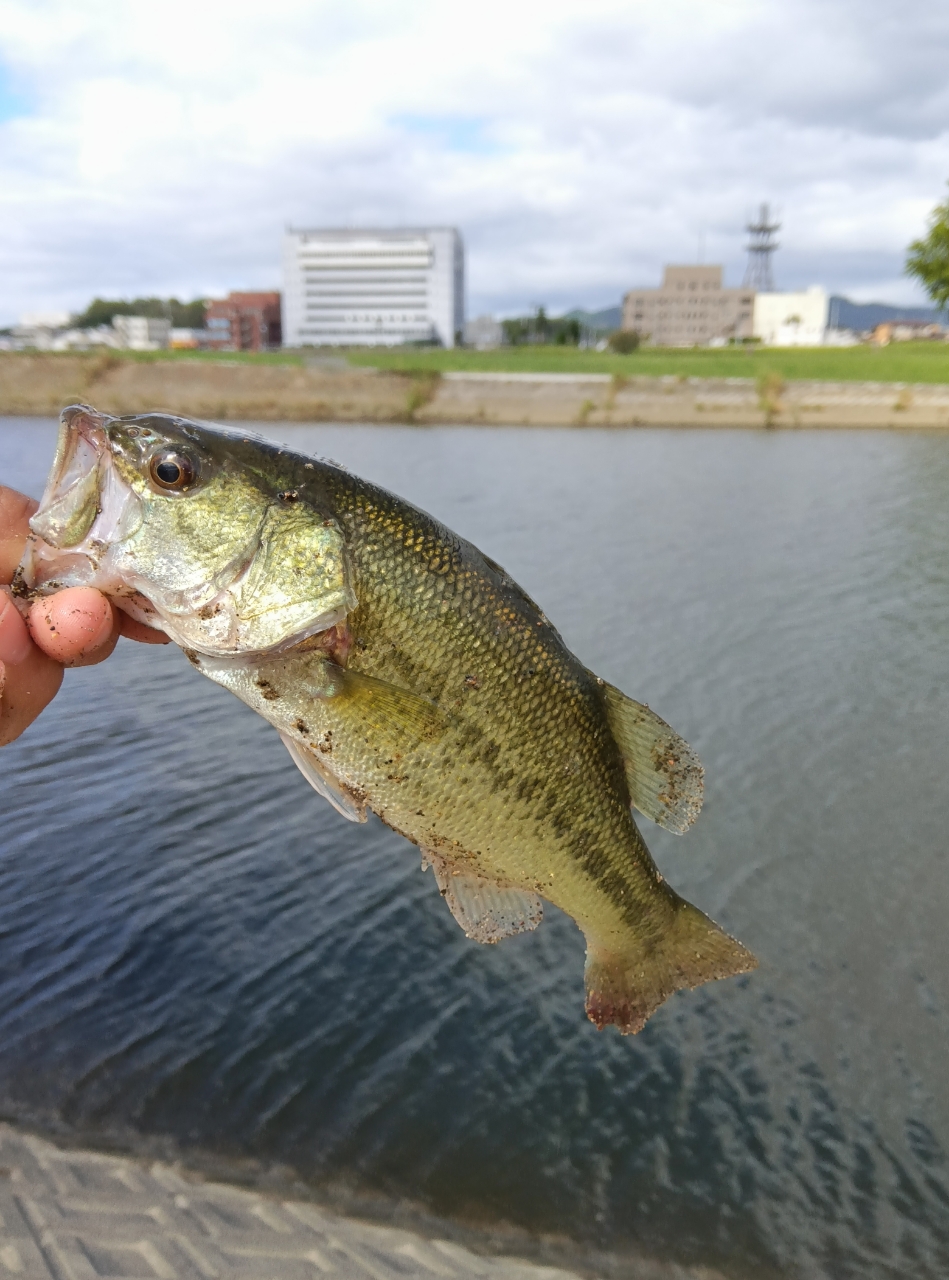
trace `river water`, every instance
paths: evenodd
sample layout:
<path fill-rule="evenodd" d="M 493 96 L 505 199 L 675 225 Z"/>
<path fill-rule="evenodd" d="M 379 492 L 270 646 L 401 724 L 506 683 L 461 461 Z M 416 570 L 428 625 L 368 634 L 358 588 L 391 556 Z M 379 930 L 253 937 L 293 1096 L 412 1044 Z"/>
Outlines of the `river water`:
<path fill-rule="evenodd" d="M 331 457 L 421 504 L 495 557 L 531 592 L 587 665 L 661 713 L 697 748 L 708 770 L 705 812 L 684 839 L 647 826 L 646 837 L 666 878 L 759 954 L 757 973 L 673 997 L 635 1039 L 597 1033 L 582 1016 L 582 940 L 572 921 L 551 908 L 538 932 L 486 949 L 464 939 L 411 846 L 376 822 L 352 826 L 309 790 L 268 725 L 190 668 L 180 651 L 123 643 L 106 667 L 69 673 L 54 707 L 0 759 L 0 1114 L 93 1141 L 169 1138 L 180 1151 L 280 1167 L 328 1195 L 368 1195 L 478 1227 L 507 1224 L 615 1256 L 706 1264 L 731 1277 L 944 1277 L 949 1271 L 949 438 L 922 434 L 268 427 L 294 448 Z M 0 420 L 0 479 L 38 493 L 53 451 L 52 422 Z"/>

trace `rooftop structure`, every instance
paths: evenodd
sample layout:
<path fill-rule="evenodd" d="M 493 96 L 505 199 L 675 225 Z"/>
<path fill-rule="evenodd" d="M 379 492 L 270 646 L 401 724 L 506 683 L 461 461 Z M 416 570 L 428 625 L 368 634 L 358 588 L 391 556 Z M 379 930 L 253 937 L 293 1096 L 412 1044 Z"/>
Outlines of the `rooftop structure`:
<path fill-rule="evenodd" d="M 876 345 L 885 346 L 892 342 L 925 340 L 932 341 L 941 341 L 947 339 L 947 330 L 936 321 L 912 320 L 902 320 L 898 321 L 886 321 L 876 325 L 870 338 Z"/>
<path fill-rule="evenodd" d="M 20 316 L 18 326 L 27 329 L 40 329 L 55 330 L 64 328 L 69 325 L 71 317 L 69 311 L 59 310 L 51 310 L 25 313 Z"/>
<path fill-rule="evenodd" d="M 17 324 L 11 329 L 11 336 L 6 345 L 15 349 L 26 349 L 49 350 L 54 349 L 54 344 L 70 321 L 70 314 L 65 311 L 45 311 L 22 314 Z"/>
<path fill-rule="evenodd" d="M 170 331 L 170 339 L 169 344 L 172 349 L 185 350 L 193 350 L 200 349 L 206 343 L 207 335 L 207 330 L 190 327 L 172 327 Z"/>
<path fill-rule="evenodd" d="M 665 267 L 662 285 L 657 289 L 635 289 L 626 294 L 623 305 L 622 329 L 637 332 L 652 345 L 675 346 L 706 345 L 714 341 L 741 340 L 752 336 L 754 292 L 746 289 L 722 288 L 722 267 L 715 265 L 671 265 Z"/>
<path fill-rule="evenodd" d="M 10 331 L 9 336 L 0 339 L 0 350 L 45 350 L 60 351 L 87 350 L 94 347 L 118 347 L 122 345 L 116 332 L 111 325 L 103 325 L 90 328 L 37 326 L 26 324 L 22 321 Z"/>
<path fill-rule="evenodd" d="M 205 345 L 213 350 L 246 351 L 259 351 L 281 346 L 282 335 L 281 314 L 281 294 L 276 291 L 257 292 L 231 292 L 226 299 L 210 301 L 207 305 L 205 314 L 206 334 Z"/>
<path fill-rule="evenodd" d="M 460 234 L 454 227 L 386 230 L 288 229 L 284 238 L 284 344 L 290 346 L 396 345 L 413 342 L 435 342 L 450 348 L 460 341 L 464 323 L 464 252 Z"/>

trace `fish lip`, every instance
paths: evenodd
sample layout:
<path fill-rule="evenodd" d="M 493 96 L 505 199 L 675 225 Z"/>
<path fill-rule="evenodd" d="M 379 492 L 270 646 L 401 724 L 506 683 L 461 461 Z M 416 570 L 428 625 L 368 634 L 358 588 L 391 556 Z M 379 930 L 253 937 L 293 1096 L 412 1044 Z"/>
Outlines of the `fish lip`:
<path fill-rule="evenodd" d="M 78 404 L 65 408 L 60 417 L 60 429 L 55 456 L 39 507 L 29 523 L 33 534 L 51 546 L 62 549 L 70 545 L 56 529 L 54 512 L 68 510 L 70 497 L 80 499 L 100 472 L 104 461 L 110 457 L 106 423 L 108 419 L 90 406 Z"/>
<path fill-rule="evenodd" d="M 31 531 L 17 573 L 18 593 L 30 599 L 72 586 L 93 586 L 109 594 L 116 584 L 110 563 L 113 544 L 131 537 L 141 519 L 141 506 L 130 487 L 121 480 L 114 466 L 109 431 L 113 419 L 85 405 L 73 405 L 63 411 L 57 447 L 41 503 L 29 523 Z"/>
<path fill-rule="evenodd" d="M 81 440 L 91 445 L 96 452 L 96 462 L 108 449 L 107 435 L 105 429 L 106 417 L 90 406 L 76 403 L 64 409 L 60 416 L 60 430 L 57 442 L 57 448 L 42 505 L 46 505 L 47 494 L 58 490 Z"/>

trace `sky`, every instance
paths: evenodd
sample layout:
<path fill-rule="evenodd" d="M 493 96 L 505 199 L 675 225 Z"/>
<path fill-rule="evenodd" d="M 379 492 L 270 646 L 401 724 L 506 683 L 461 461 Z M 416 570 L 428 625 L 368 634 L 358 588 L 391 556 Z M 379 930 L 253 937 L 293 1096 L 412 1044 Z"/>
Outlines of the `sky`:
<path fill-rule="evenodd" d="M 280 239 L 285 226 L 457 225 L 467 246 L 468 315 L 613 305 L 628 288 L 658 284 L 664 262 L 723 262 L 726 284 L 740 284 L 745 262 L 743 225 L 761 201 L 770 201 L 782 223 L 775 272 L 779 289 L 819 284 L 858 300 L 920 303 L 924 295 L 902 272 L 906 244 L 920 233 L 949 176 L 949 7 L 925 0 L 592 0 L 479 0 L 476 6 L 432 0 L 161 0 L 0 0 L 0 326 L 31 310 L 82 309 L 92 296 L 215 296 L 239 288 L 280 287 Z"/>

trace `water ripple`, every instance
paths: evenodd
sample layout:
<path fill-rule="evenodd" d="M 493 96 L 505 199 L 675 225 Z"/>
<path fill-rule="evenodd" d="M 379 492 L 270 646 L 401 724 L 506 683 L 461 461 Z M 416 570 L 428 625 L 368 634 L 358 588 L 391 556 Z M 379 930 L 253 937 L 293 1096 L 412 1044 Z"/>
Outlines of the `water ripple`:
<path fill-rule="evenodd" d="M 694 743 L 707 765 L 708 797 L 701 821 L 684 841 L 652 829 L 645 833 L 665 874 L 760 953 L 758 973 L 673 998 L 634 1041 L 596 1032 L 582 1017 L 582 940 L 572 922 L 552 907 L 537 933 L 483 949 L 463 938 L 413 849 L 375 821 L 354 828 L 308 791 L 270 728 L 193 672 L 179 653 L 122 644 L 107 668 L 71 672 L 54 708 L 0 760 L 0 1112 L 54 1118 L 87 1135 L 169 1135 L 182 1149 L 278 1163 L 321 1186 L 382 1194 L 476 1223 L 508 1222 L 630 1257 L 646 1254 L 719 1267 L 729 1275 L 936 1279 L 949 1273 L 949 1088 L 944 1061 L 949 1022 L 945 762 L 949 757 L 949 452 L 942 437 L 851 433 L 440 431 L 287 427 L 296 446 L 336 457 L 441 515 L 513 571 L 593 669 L 652 704 Z M 0 423 L 0 475 L 36 492 L 53 449 L 50 423 Z"/>

